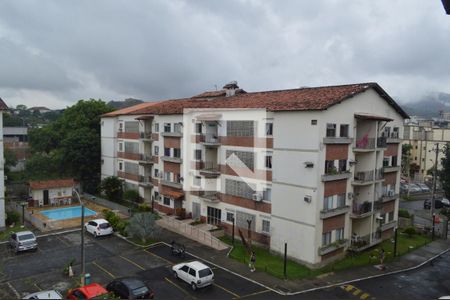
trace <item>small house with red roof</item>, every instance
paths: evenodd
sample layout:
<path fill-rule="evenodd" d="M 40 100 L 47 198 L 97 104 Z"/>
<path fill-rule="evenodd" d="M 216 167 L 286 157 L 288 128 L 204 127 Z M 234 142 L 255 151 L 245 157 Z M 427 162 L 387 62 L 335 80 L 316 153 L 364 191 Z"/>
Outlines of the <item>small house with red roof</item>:
<path fill-rule="evenodd" d="M 71 204 L 72 192 L 76 185 L 74 179 L 53 179 L 55 180 L 32 181 L 29 182 L 29 206 L 33 207 L 48 206 L 53 206 L 66 205 Z"/>

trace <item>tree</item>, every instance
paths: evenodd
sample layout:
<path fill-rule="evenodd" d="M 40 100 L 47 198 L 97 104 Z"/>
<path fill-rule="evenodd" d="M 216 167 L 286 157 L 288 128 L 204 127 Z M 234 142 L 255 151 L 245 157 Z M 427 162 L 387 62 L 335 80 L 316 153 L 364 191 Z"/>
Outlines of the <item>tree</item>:
<path fill-rule="evenodd" d="M 401 162 L 402 168 L 402 173 L 407 176 L 409 176 L 412 174 L 408 174 L 408 173 L 410 169 L 410 158 L 411 154 L 412 146 L 411 144 L 403 144 L 402 147 L 402 164 Z"/>
<path fill-rule="evenodd" d="M 140 196 L 138 191 L 134 189 L 129 189 L 124 192 L 123 196 L 126 200 L 137 203 L 140 202 Z"/>
<path fill-rule="evenodd" d="M 145 244 L 148 240 L 157 238 L 160 233 L 160 229 L 156 223 L 156 218 L 154 214 L 146 212 L 148 213 L 137 213 L 132 216 L 126 229 L 127 234 L 132 237 L 139 239 Z"/>
<path fill-rule="evenodd" d="M 110 200 L 119 202 L 122 198 L 123 192 L 123 181 L 117 177 L 115 176 L 111 176 L 103 179 L 101 183 L 100 188 L 101 192 L 106 195 L 106 197 Z"/>
<path fill-rule="evenodd" d="M 83 100 L 78 101 L 77 104 L 67 108 L 59 118 L 43 127 L 30 130 L 29 135 L 29 139 L 32 155 L 38 155 L 38 161 L 41 162 L 44 158 L 51 164 L 55 158 L 54 165 L 45 167 L 44 173 L 54 172 L 53 176 L 68 175 L 80 181 L 84 190 L 91 193 L 96 193 L 100 184 L 100 161 L 101 157 L 100 142 L 100 116 L 113 110 L 102 101 L 91 99 L 87 101 Z"/>
<path fill-rule="evenodd" d="M 438 172 L 442 187 L 445 193 L 446 197 L 450 197 L 450 151 L 448 143 L 444 148 L 444 156 L 441 160 L 442 169 Z"/>

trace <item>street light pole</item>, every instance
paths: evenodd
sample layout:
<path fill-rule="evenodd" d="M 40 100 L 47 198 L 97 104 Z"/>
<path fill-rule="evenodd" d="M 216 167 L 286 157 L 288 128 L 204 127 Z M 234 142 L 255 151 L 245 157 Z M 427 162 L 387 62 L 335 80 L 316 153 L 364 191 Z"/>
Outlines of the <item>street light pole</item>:
<path fill-rule="evenodd" d="M 435 160 L 433 172 L 433 185 L 432 190 L 431 209 L 431 216 L 433 219 L 433 231 L 434 229 L 434 219 L 435 201 L 436 188 L 437 174 L 437 167 L 439 148 L 439 143 L 436 143 L 436 149 L 431 150 L 434 151 L 435 151 Z"/>
<path fill-rule="evenodd" d="M 85 286 L 85 256 L 84 237 L 84 204 L 81 200 L 81 198 L 79 194 L 76 190 L 77 189 L 73 189 L 73 191 L 76 195 L 81 205 L 81 284 Z"/>

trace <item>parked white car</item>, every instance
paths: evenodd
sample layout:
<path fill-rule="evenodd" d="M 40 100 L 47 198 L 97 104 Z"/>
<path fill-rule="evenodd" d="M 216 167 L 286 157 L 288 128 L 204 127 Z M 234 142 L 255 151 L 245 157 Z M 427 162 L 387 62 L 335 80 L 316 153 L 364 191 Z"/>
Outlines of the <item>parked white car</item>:
<path fill-rule="evenodd" d="M 109 222 L 104 219 L 95 219 L 85 223 L 85 227 L 86 231 L 90 233 L 96 237 L 99 236 L 110 235 L 113 233 L 113 229 Z"/>
<path fill-rule="evenodd" d="M 63 297 L 59 291 L 53 290 L 49 290 L 45 291 L 42 291 L 30 294 L 27 295 L 22 298 L 24 299 L 63 299 Z"/>
<path fill-rule="evenodd" d="M 210 267 L 198 261 L 189 262 L 178 264 L 172 267 L 172 270 L 175 278 L 179 278 L 189 284 L 193 290 L 213 284 L 214 280 L 214 274 Z"/>

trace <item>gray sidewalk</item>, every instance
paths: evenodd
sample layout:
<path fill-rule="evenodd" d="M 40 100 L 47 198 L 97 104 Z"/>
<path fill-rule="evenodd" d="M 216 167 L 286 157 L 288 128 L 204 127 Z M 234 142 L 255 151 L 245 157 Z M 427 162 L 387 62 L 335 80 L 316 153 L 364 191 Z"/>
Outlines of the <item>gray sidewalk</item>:
<path fill-rule="evenodd" d="M 172 232 L 163 229 L 162 234 L 162 241 L 169 243 L 173 240 L 185 244 L 187 251 L 203 259 L 214 263 L 231 271 L 278 291 L 282 293 L 293 293 L 310 289 L 318 288 L 350 281 L 355 281 L 365 278 L 402 270 L 415 267 L 425 262 L 443 252 L 450 249 L 450 240 L 436 240 L 420 248 L 400 257 L 392 262 L 385 264 L 386 268 L 383 272 L 372 265 L 362 266 L 336 272 L 327 273 L 312 279 L 283 280 L 273 277 L 264 272 L 250 272 L 248 266 L 227 257 L 227 250 L 217 251 Z"/>

